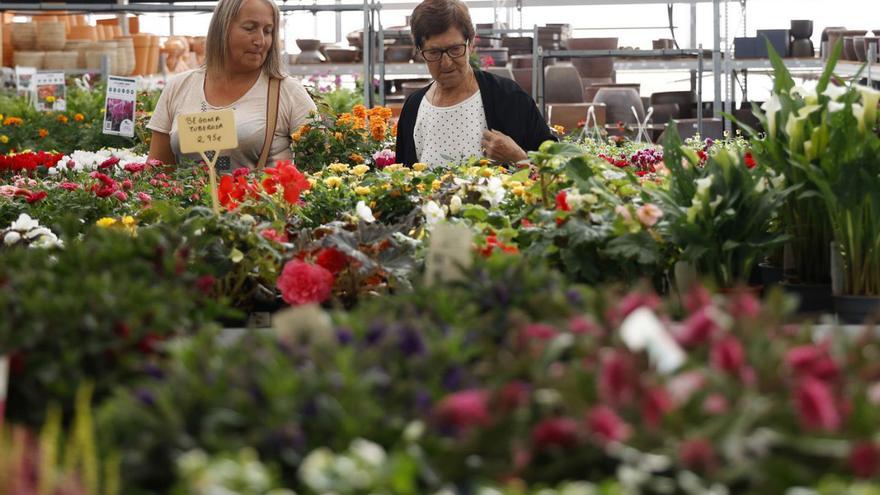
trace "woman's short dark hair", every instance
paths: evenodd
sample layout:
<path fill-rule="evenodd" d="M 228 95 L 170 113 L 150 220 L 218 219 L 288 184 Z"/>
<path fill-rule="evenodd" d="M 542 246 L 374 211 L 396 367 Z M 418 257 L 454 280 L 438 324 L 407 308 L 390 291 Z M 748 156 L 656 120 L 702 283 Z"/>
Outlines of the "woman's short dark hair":
<path fill-rule="evenodd" d="M 427 38 L 441 34 L 454 27 L 458 29 L 469 43 L 473 43 L 475 32 L 467 6 L 461 0 L 425 0 L 414 9 L 411 18 L 411 33 L 416 47 L 420 49 Z"/>

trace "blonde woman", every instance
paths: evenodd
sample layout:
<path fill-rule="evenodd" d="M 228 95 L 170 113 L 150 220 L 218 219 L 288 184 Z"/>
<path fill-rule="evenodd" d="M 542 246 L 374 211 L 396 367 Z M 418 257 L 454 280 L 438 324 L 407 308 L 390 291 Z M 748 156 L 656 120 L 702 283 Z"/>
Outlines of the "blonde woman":
<path fill-rule="evenodd" d="M 185 155 L 181 154 L 176 119 L 181 114 L 196 113 L 230 108 L 234 110 L 239 145 L 237 149 L 221 151 L 216 170 L 223 173 L 239 167 L 271 166 L 277 160 L 291 159 L 291 134 L 304 123 L 316 106 L 300 83 L 282 72 L 278 30 L 280 19 L 279 8 L 270 0 L 220 0 L 211 19 L 207 36 L 204 66 L 175 76 L 168 81 L 148 126 L 152 133 L 149 157 L 172 165 L 186 158 L 200 160 L 199 154 Z M 266 131 L 275 120 L 274 131 Z"/>

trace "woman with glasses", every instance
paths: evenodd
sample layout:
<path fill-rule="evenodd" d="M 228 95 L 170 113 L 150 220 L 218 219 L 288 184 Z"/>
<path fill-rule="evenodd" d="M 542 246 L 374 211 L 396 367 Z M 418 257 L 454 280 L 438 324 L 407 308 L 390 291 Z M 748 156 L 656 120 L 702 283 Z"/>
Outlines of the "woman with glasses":
<path fill-rule="evenodd" d="M 468 9 L 461 0 L 425 0 L 414 9 L 411 19 L 412 38 L 424 58 L 433 79 L 431 84 L 408 97 L 404 104 L 398 124 L 396 155 L 399 162 L 409 165 L 418 161 L 434 166 L 457 162 L 474 156 L 483 156 L 499 163 L 514 163 L 528 160 L 527 151 L 536 150 L 543 141 L 555 139 L 532 99 L 514 81 L 472 68 L 469 62 L 475 35 Z"/>

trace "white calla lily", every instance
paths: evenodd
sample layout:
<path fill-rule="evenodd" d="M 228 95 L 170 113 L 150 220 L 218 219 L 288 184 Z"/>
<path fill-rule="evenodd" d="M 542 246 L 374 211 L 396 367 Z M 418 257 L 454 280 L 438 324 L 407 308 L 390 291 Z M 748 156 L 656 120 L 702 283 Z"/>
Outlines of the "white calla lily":
<path fill-rule="evenodd" d="M 867 128 L 872 129 L 876 124 L 878 113 L 877 114 L 878 103 L 880 103 L 880 91 L 879 91 L 867 86 L 855 86 L 862 98 L 862 103 L 865 109 L 864 114 L 864 120 Z"/>
<path fill-rule="evenodd" d="M 846 106 L 844 103 L 836 102 L 838 101 L 830 101 L 828 104 L 828 111 L 831 113 L 835 113 L 844 110 Z"/>
<path fill-rule="evenodd" d="M 769 100 L 762 104 L 761 109 L 765 112 L 768 122 L 768 132 L 770 136 L 775 136 L 776 132 L 776 122 L 777 114 L 782 108 L 778 95 L 774 94 Z"/>
<path fill-rule="evenodd" d="M 816 111 L 821 109 L 821 105 L 807 105 L 798 110 L 797 114 L 798 118 L 804 118 L 810 115 Z"/>
<path fill-rule="evenodd" d="M 864 106 L 860 104 L 852 104 L 852 111 L 853 115 L 858 123 L 858 128 L 860 133 L 864 134 L 866 130 L 866 117 L 865 119 L 866 110 Z"/>
<path fill-rule="evenodd" d="M 833 101 L 837 100 L 848 92 L 848 89 L 844 86 L 837 86 L 831 83 L 821 94 L 828 97 Z"/>

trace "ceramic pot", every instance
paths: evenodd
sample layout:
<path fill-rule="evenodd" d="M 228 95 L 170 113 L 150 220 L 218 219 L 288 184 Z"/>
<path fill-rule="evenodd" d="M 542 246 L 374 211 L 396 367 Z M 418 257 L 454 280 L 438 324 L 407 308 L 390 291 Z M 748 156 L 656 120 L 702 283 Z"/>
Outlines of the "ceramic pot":
<path fill-rule="evenodd" d="M 675 118 L 690 118 L 694 117 L 694 108 L 696 101 L 696 97 L 694 93 L 690 91 L 672 91 L 668 92 L 662 92 L 652 93 L 650 101 L 652 106 L 664 104 L 677 104 L 679 113 Z"/>
<path fill-rule="evenodd" d="M 638 94 L 640 91 L 640 84 L 634 83 L 621 83 L 621 84 L 610 82 L 597 82 L 585 87 L 585 102 L 594 102 L 596 95 L 601 88 L 629 88 L 634 89 Z M 582 78 L 583 82 L 586 78 Z"/>
<path fill-rule="evenodd" d="M 827 58 L 832 50 L 834 49 L 835 45 L 838 41 L 844 34 L 847 30 L 844 28 L 828 28 L 823 31 L 823 41 L 827 42 L 826 49 L 823 53 L 823 58 Z"/>
<path fill-rule="evenodd" d="M 783 282 L 780 286 L 788 293 L 799 297 L 798 313 L 810 313 L 827 312 L 831 310 L 833 306 L 831 285 L 795 284 Z"/>
<path fill-rule="evenodd" d="M 321 44 L 320 40 L 314 39 L 297 39 L 296 43 L 302 52 L 296 58 L 296 64 L 312 64 L 323 63 L 325 60 L 324 56 L 319 51 Z"/>
<path fill-rule="evenodd" d="M 357 60 L 358 51 L 356 48 L 346 47 L 347 48 L 335 47 L 327 47 L 325 51 L 328 60 L 333 63 L 353 63 Z"/>
<path fill-rule="evenodd" d="M 814 51 L 814 47 L 812 41 L 809 39 L 797 39 L 792 42 L 791 47 L 791 56 L 795 58 L 813 58 L 815 54 Z"/>
<path fill-rule="evenodd" d="M 594 103 L 604 103 L 606 106 L 606 113 L 607 121 L 611 123 L 623 122 L 626 123 L 635 123 L 635 117 L 631 108 L 635 108 L 639 120 L 643 120 L 645 113 L 642 101 L 637 90 L 632 88 L 622 87 L 601 87 L 593 100 Z"/>
<path fill-rule="evenodd" d="M 795 40 L 804 39 L 810 39 L 813 33 L 813 20 L 791 20 L 790 33 Z"/>
<path fill-rule="evenodd" d="M 843 322 L 853 324 L 860 324 L 865 322 L 870 318 L 875 318 L 880 316 L 880 297 L 874 296 L 861 296 L 835 295 L 833 298 L 834 311 Z"/>
<path fill-rule="evenodd" d="M 600 58 L 576 58 L 572 60 L 572 64 L 577 68 L 581 77 L 611 77 L 614 69 L 614 59 L 610 57 L 602 57 Z M 618 44 L 618 38 L 570 38 L 568 41 L 568 47 L 572 50 L 613 50 L 617 48 Z"/>
<path fill-rule="evenodd" d="M 854 45 L 854 37 L 848 36 L 844 36 L 843 60 L 857 60 L 856 57 Z"/>
<path fill-rule="evenodd" d="M 385 47 L 385 63 L 407 63 L 413 58 L 414 46 L 395 45 Z"/>
<path fill-rule="evenodd" d="M 867 59 L 866 46 L 866 41 L 864 37 L 854 37 L 853 40 L 853 48 L 855 55 L 856 60 L 864 63 Z"/>

